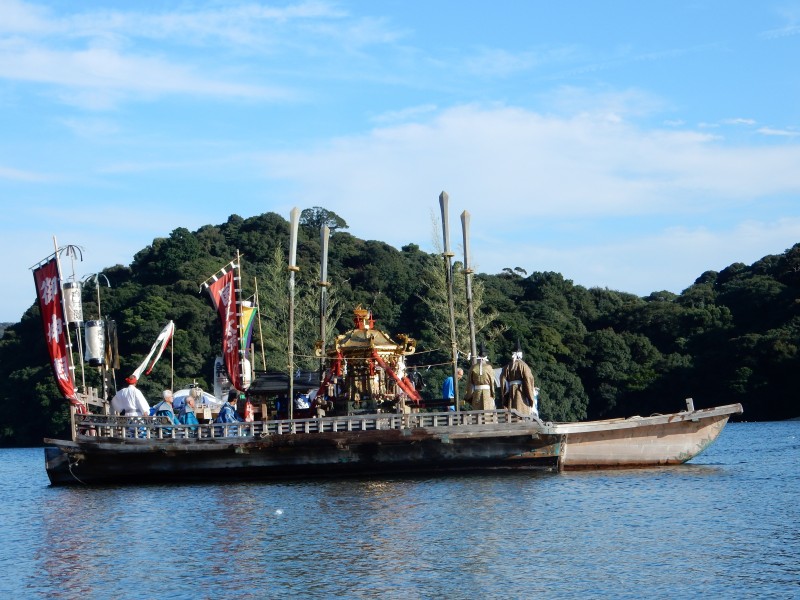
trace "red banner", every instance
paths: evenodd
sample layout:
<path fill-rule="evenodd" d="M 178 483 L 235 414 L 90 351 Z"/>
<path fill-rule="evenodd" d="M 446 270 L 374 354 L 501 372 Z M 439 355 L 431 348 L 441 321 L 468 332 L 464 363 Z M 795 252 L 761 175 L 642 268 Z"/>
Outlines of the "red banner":
<path fill-rule="evenodd" d="M 59 388 L 64 397 L 70 399 L 73 404 L 78 404 L 73 376 L 69 368 L 70 364 L 67 345 L 67 325 L 64 316 L 61 294 L 62 294 L 57 262 L 55 257 L 33 271 L 34 278 L 37 290 L 37 296 L 48 349 L 54 374 Z"/>
<path fill-rule="evenodd" d="M 208 285 L 208 289 L 221 320 L 223 336 L 223 356 L 227 372 L 232 385 L 238 390 L 243 390 L 243 385 L 239 349 L 239 320 L 237 315 L 235 282 L 233 269 L 216 281 Z"/>

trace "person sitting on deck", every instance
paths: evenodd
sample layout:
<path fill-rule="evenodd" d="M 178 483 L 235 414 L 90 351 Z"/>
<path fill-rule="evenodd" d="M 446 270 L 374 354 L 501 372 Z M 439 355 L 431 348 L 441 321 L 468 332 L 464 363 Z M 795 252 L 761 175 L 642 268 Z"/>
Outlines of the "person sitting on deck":
<path fill-rule="evenodd" d="M 244 422 L 244 420 L 239 414 L 236 409 L 237 402 L 239 397 L 239 392 L 233 388 L 229 392 L 227 401 L 222 407 L 214 423 L 231 423 Z M 216 429 L 216 434 L 221 436 L 224 435 L 224 430 L 227 429 L 227 434 L 231 436 L 239 435 L 239 427 L 232 427 L 224 428 L 220 427 Z"/>
<path fill-rule="evenodd" d="M 195 404 L 194 395 L 192 392 L 185 400 L 178 417 L 179 422 L 184 425 L 191 425 L 193 426 L 200 425 L 195 413 Z M 188 434 L 192 437 L 196 437 L 197 427 L 191 427 Z"/>
<path fill-rule="evenodd" d="M 171 390 L 164 390 L 162 393 L 163 399 L 160 403 L 154 406 L 151 410 L 152 416 L 167 417 L 172 424 L 179 425 L 180 422 L 175 414 L 173 407 L 173 395 Z M 163 428 L 162 433 L 163 437 L 170 437 L 172 434 L 172 428 Z"/>

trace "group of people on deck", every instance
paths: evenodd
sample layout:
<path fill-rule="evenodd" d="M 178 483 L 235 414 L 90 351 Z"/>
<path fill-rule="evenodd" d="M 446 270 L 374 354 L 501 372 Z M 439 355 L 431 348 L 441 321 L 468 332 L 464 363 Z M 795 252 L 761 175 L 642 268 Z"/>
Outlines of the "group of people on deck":
<path fill-rule="evenodd" d="M 134 375 L 125 379 L 127 387 L 120 389 L 111 400 L 111 414 L 136 417 L 149 415 L 167 417 L 174 425 L 199 425 L 195 412 L 196 403 L 203 393 L 199 387 L 192 388 L 189 396 L 180 398 L 180 404 L 176 406 L 172 391 L 167 389 L 162 392 L 162 400 L 151 408 L 143 393 L 137 387 L 138 379 Z"/>
<path fill-rule="evenodd" d="M 518 348 L 512 355 L 511 361 L 504 366 L 500 375 L 499 395 L 503 408 L 515 410 L 524 415 L 532 415 L 538 418 L 538 395 L 531 368 L 523 359 L 522 351 Z M 486 351 L 482 348 L 467 376 L 467 388 L 464 400 L 470 403 L 473 410 L 493 410 L 497 408 L 494 370 L 489 361 Z M 447 403 L 448 410 L 455 410 L 455 382 L 452 375 L 444 380 L 442 391 L 443 401 Z M 464 375 L 463 369 L 457 368 L 456 377 L 459 381 Z"/>
<path fill-rule="evenodd" d="M 137 417 L 148 415 L 166 417 L 175 425 L 199 425 L 195 412 L 196 405 L 202 396 L 202 390 L 198 387 L 191 388 L 189 396 L 179 398 L 177 403 L 171 390 L 163 390 L 161 401 L 151 408 L 144 395 L 137 387 L 138 380 L 134 375 L 125 379 L 128 385 L 117 392 L 111 401 L 111 414 Z M 514 410 L 524 415 L 532 415 L 538 419 L 538 393 L 530 366 L 524 360 L 519 346 L 511 355 L 511 361 L 502 368 L 499 380 L 500 407 Z M 498 408 L 494 370 L 483 347 L 467 374 L 467 387 L 464 400 L 471 404 L 472 410 L 493 410 Z M 222 425 L 246 421 L 237 410 L 237 402 L 240 398 L 239 390 L 231 389 L 214 422 Z M 451 375 L 445 379 L 442 389 L 442 398 L 448 410 L 455 411 L 456 380 L 461 380 L 466 372 L 461 368 L 456 368 L 455 378 Z M 327 410 L 333 407 L 317 405 L 317 417 L 325 416 Z M 416 389 L 421 389 L 425 384 L 420 381 L 410 380 Z M 420 376 L 413 368 L 408 376 Z"/>

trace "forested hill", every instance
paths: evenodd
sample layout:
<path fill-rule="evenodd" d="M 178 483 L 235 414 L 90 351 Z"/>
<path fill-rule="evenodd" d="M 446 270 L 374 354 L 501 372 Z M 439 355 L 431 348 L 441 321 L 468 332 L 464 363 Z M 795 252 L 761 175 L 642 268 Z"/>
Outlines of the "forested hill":
<path fill-rule="evenodd" d="M 474 277 L 479 345 L 484 342 L 493 366 L 503 366 L 519 342 L 541 388 L 540 410 L 545 420 L 567 420 L 673 412 L 684 408 L 684 398 L 693 396 L 696 407 L 742 402 L 745 420 L 781 419 L 800 416 L 800 404 L 792 376 L 800 371 L 800 247 L 799 243 L 782 254 L 765 257 L 752 265 L 734 264 L 719 272 L 706 271 L 683 293 L 655 292 L 644 298 L 624 292 L 579 286 L 557 273 L 507 269 L 496 275 L 479 274 Z M 102 272 L 111 284 L 100 288 L 102 316 L 117 322 L 122 366 L 118 382 L 136 368 L 168 320 L 175 321 L 174 354 L 175 388 L 194 381 L 210 389 L 213 362 L 221 343 L 218 323 L 207 294 L 199 292 L 200 284 L 241 253 L 245 296 L 252 296 L 258 288 L 267 369 L 286 369 L 286 255 L 289 233 L 288 221 L 275 213 L 244 219 L 234 214 L 223 225 L 205 226 L 193 232 L 180 228 L 137 253 L 130 266 L 113 265 Z M 423 395 L 438 397 L 451 348 L 441 334 L 447 327 L 442 296 L 443 260 L 410 244 L 399 250 L 379 241 L 357 239 L 346 231 L 346 222 L 336 214 L 316 208 L 303 211 L 298 249 L 296 354 L 313 368 L 313 346 L 318 334 L 320 223 L 332 226 L 329 256 L 330 323 L 340 333 L 351 327 L 352 309 L 359 304 L 372 310 L 378 327 L 391 334 L 406 333 L 418 340 L 418 352 L 409 362 L 422 368 L 427 384 Z M 3 416 L 0 445 L 40 445 L 42 438 L 64 435 L 67 419 L 66 402 L 59 398 L 48 362 L 38 308 L 33 304 L 19 323 L 8 325 L 0 342 L 0 410 Z M 463 274 L 457 262 L 454 266 L 461 361 L 465 367 L 469 350 L 464 315 Z M 170 360 L 164 358 L 139 385 L 151 400 L 170 384 Z M 84 319 L 97 318 L 96 290 L 90 282 L 84 292 Z M 86 385 L 99 385 L 96 371 L 86 368 Z M 260 352 L 254 366 L 263 367 Z"/>

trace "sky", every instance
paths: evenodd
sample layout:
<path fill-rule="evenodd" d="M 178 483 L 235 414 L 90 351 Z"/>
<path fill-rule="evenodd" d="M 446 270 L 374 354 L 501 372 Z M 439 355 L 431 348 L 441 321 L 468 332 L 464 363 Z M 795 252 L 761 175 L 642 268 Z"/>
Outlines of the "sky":
<path fill-rule="evenodd" d="M 469 211 L 472 262 L 477 271 L 496 274 L 506 268 L 558 272 L 576 284 L 646 295 L 665 289 L 679 294 L 704 272 L 784 252 L 800 239 L 800 0 L 573 1 L 495 0 L 380 1 L 75 2 L 0 0 L 0 250 L 5 280 L 0 322 L 17 322 L 36 299 L 30 268 L 53 252 L 54 242 L 83 247 L 83 260 L 63 267 L 80 278 L 117 264 L 129 265 L 135 253 L 177 229 L 223 224 L 232 213 L 246 218 L 273 211 L 288 219 L 292 208 L 324 207 L 345 219 L 353 236 L 436 251 L 440 192 L 448 192 L 452 250 L 461 253 L 461 212 Z"/>

